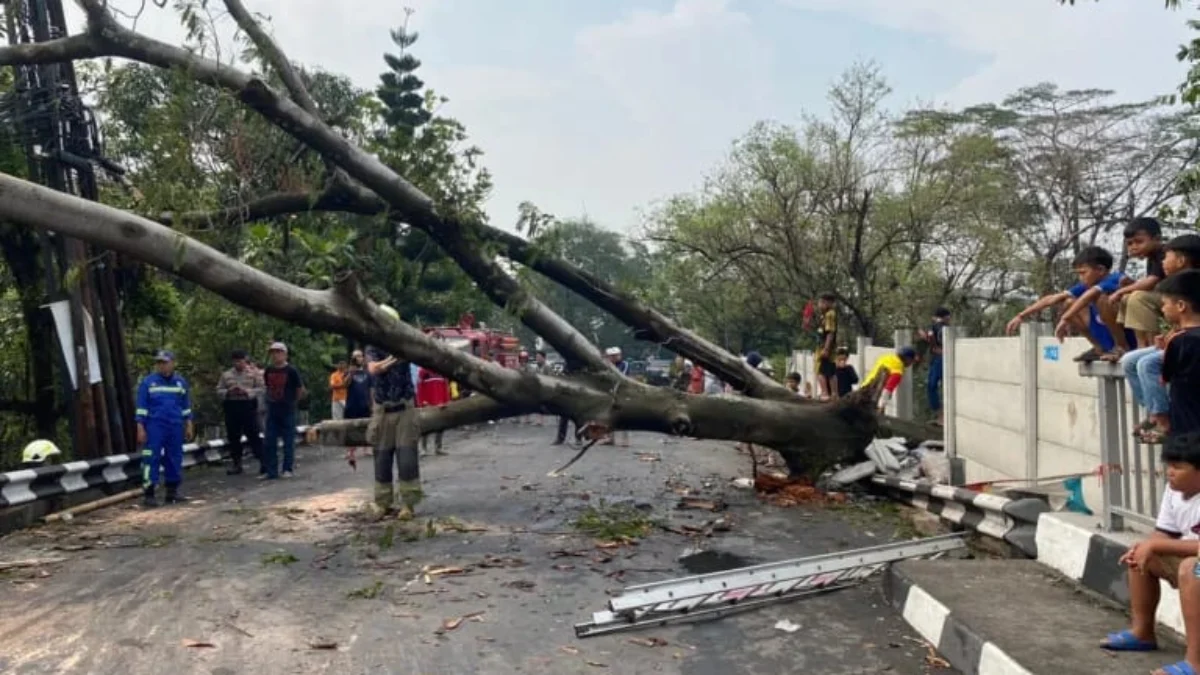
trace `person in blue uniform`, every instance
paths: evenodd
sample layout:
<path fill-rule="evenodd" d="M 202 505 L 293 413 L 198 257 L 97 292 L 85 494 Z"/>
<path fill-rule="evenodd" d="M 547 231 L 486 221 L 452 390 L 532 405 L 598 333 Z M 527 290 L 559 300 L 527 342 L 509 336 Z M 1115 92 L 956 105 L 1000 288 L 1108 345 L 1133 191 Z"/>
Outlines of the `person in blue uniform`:
<path fill-rule="evenodd" d="M 183 445 L 185 438 L 190 440 L 194 434 L 189 385 L 183 377 L 175 373 L 175 361 L 172 352 L 161 350 L 155 357 L 156 371 L 143 378 L 138 387 L 136 407 L 137 439 L 142 448 L 142 470 L 145 507 L 158 506 L 155 493 L 161 467 L 165 480 L 167 504 L 187 501 L 179 492 L 182 475 Z"/>

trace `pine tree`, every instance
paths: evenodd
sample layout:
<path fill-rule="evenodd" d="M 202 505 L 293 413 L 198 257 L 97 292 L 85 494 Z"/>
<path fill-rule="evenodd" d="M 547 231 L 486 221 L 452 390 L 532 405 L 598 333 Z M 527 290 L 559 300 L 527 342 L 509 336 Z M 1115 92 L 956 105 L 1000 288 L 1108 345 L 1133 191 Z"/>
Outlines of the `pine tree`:
<path fill-rule="evenodd" d="M 393 41 L 400 50 L 399 54 L 384 53 L 384 59 L 390 71 L 380 75 L 381 83 L 375 92 L 385 107 L 383 117 L 389 127 L 411 140 L 416 130 L 430 121 L 433 113 L 425 106 L 425 84 L 415 73 L 422 63 L 407 50 L 418 40 L 418 33 L 407 28 L 413 10 L 405 9 L 406 17 L 403 26 L 390 32 Z"/>

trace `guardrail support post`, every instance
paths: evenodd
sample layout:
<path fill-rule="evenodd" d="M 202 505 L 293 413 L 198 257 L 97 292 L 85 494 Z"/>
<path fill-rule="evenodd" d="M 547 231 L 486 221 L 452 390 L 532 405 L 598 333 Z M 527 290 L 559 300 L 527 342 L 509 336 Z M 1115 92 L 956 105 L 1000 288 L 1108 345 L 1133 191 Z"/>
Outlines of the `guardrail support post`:
<path fill-rule="evenodd" d="M 1120 398 L 1117 388 L 1124 385 L 1124 381 L 1110 377 L 1097 377 L 1098 387 L 1098 408 L 1101 461 L 1103 472 L 1101 476 L 1102 486 L 1102 522 L 1106 531 L 1115 531 L 1122 530 L 1124 526 L 1123 518 L 1112 509 L 1125 507 L 1121 480 L 1109 470 L 1112 466 L 1122 466 L 1121 447 L 1121 427 L 1118 409 Z"/>
<path fill-rule="evenodd" d="M 1038 366 L 1040 358 L 1038 343 L 1041 331 L 1041 324 L 1026 323 L 1021 325 L 1019 334 L 1022 368 L 1022 390 L 1024 405 L 1025 426 L 1024 431 L 1025 455 L 1025 478 L 1032 480 L 1038 476 Z"/>
<path fill-rule="evenodd" d="M 903 378 L 898 388 L 895 399 L 895 417 L 906 420 L 912 420 L 914 416 L 914 373 L 910 373 L 910 376 Z M 894 337 L 894 344 L 897 349 L 908 346 L 912 346 L 912 331 L 908 329 L 895 330 Z"/>
<path fill-rule="evenodd" d="M 870 337 L 859 336 L 856 340 L 855 367 L 860 379 L 865 378 L 868 369 L 872 364 L 868 363 L 867 358 L 866 351 L 873 343 Z"/>

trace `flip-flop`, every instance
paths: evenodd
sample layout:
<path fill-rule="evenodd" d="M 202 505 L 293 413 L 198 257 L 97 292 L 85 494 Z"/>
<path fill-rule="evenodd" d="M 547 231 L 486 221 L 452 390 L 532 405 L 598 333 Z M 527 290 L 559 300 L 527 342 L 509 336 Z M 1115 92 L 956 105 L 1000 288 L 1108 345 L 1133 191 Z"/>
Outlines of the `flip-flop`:
<path fill-rule="evenodd" d="M 1168 675 L 1198 675 L 1195 669 L 1186 661 L 1180 661 L 1180 662 L 1162 667 L 1160 670 Z"/>
<path fill-rule="evenodd" d="M 1158 650 L 1158 646 L 1156 642 L 1144 641 L 1138 638 L 1129 630 L 1117 632 L 1108 634 L 1105 642 L 1102 646 L 1103 649 L 1116 652 L 1145 652 Z"/>
<path fill-rule="evenodd" d="M 1099 359 L 1101 355 L 1095 348 L 1091 348 L 1075 357 L 1074 361 L 1080 363 L 1092 363 Z"/>

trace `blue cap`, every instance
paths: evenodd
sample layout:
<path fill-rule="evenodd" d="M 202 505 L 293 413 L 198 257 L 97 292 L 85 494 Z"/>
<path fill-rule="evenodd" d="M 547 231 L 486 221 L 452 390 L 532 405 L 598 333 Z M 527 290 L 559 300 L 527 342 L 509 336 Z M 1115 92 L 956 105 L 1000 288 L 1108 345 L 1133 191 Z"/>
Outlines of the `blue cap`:
<path fill-rule="evenodd" d="M 762 363 L 763 357 L 756 351 L 750 351 L 746 356 L 746 363 L 752 367 L 758 367 Z"/>
<path fill-rule="evenodd" d="M 175 358 L 172 352 L 168 350 L 159 350 L 155 356 L 155 362 L 174 362 Z"/>
<path fill-rule="evenodd" d="M 905 346 L 897 350 L 897 354 L 902 358 L 915 359 L 917 354 L 915 349 L 909 346 Z"/>

